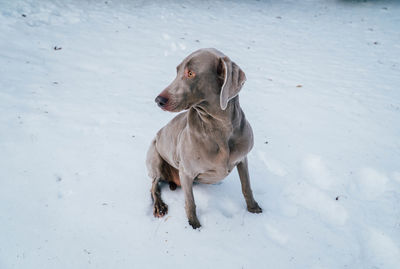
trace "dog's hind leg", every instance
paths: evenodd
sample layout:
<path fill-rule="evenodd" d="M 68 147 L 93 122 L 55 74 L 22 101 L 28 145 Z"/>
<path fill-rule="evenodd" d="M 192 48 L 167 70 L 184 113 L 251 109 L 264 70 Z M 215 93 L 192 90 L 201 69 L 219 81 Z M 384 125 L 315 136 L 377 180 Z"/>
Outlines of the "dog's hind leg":
<path fill-rule="evenodd" d="M 174 190 L 179 186 L 181 186 L 179 175 L 179 171 L 170 165 L 165 161 L 163 161 L 161 174 L 162 172 L 162 178 L 168 181 L 169 186 L 170 190 Z"/>
<path fill-rule="evenodd" d="M 168 213 L 168 208 L 167 204 L 164 203 L 161 197 L 161 191 L 159 183 L 160 179 L 161 178 L 155 178 L 157 179 L 153 179 L 151 190 L 151 192 L 154 204 L 153 211 L 153 215 L 156 217 L 162 217 Z"/>
<path fill-rule="evenodd" d="M 147 153 L 147 158 L 146 163 L 149 177 L 152 179 L 151 195 L 154 203 L 153 213 L 155 217 L 163 217 L 168 211 L 168 207 L 163 201 L 161 197 L 161 193 L 160 182 L 163 178 L 162 169 L 163 171 L 163 163 L 164 161 L 159 154 L 155 146 L 155 140 L 153 140 L 151 145 Z"/>

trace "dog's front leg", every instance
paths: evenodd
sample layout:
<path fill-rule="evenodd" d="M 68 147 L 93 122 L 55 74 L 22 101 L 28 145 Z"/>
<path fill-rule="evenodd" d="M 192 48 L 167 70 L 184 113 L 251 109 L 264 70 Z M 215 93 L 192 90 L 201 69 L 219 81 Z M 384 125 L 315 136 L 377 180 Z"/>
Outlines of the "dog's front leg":
<path fill-rule="evenodd" d="M 185 208 L 188 219 L 189 224 L 193 227 L 193 229 L 199 228 L 201 226 L 196 214 L 196 207 L 193 194 L 193 184 L 194 178 L 185 174 L 180 168 L 179 175 L 182 189 L 184 193 L 185 199 Z"/>
<path fill-rule="evenodd" d="M 261 213 L 262 211 L 258 204 L 254 199 L 250 184 L 248 168 L 247 156 L 237 165 L 237 168 L 239 175 L 241 183 L 242 191 L 243 194 L 246 202 L 248 211 L 254 213 Z"/>

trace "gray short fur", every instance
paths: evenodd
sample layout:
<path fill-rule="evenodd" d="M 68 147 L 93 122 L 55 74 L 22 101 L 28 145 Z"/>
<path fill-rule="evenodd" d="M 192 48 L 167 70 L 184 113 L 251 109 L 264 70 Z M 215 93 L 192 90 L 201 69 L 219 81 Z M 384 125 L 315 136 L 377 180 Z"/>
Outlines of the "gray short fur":
<path fill-rule="evenodd" d="M 253 145 L 253 132 L 239 104 L 238 94 L 246 79 L 244 72 L 237 65 L 221 52 L 215 49 L 200 49 L 186 57 L 177 67 L 177 75 L 174 81 L 157 97 L 156 101 L 165 110 L 173 112 L 186 111 L 179 114 L 158 132 L 148 151 L 147 158 L 147 165 L 149 176 L 153 180 L 151 192 L 154 203 L 154 213 L 155 217 L 161 217 L 167 213 L 167 205 L 162 201 L 159 181 L 163 180 L 172 182 L 171 173 L 167 173 L 165 167 L 169 167 L 179 175 L 179 180 L 185 196 L 185 208 L 190 225 L 194 228 L 200 227 L 200 223 L 197 217 L 192 188 L 193 182 L 212 184 L 224 179 L 236 166 L 239 174 L 243 194 L 247 204 L 248 211 L 261 214 L 262 210 L 254 199 L 250 185 L 247 160 L 247 156 Z"/>

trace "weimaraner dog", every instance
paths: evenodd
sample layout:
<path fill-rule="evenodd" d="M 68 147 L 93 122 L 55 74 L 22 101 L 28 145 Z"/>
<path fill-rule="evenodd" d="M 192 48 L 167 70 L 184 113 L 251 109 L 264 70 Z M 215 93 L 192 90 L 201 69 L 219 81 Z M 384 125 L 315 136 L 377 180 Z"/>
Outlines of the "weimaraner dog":
<path fill-rule="evenodd" d="M 253 213 L 261 213 L 262 210 L 254 199 L 250 185 L 247 159 L 247 155 L 253 146 L 253 135 L 252 130 L 239 104 L 238 94 L 246 79 L 244 72 L 237 65 L 221 52 L 215 49 L 201 49 L 189 55 L 177 67 L 177 75 L 174 81 L 154 100 L 163 110 L 173 112 L 186 111 L 179 114 L 158 132 L 147 153 L 147 167 L 152 183 L 151 192 L 154 204 L 154 216 L 161 217 L 167 213 L 168 208 L 161 198 L 160 180 L 168 182 L 172 190 L 181 185 L 185 198 L 185 208 L 189 223 L 194 229 L 199 228 L 200 223 L 197 217 L 192 187 L 194 182 L 213 184 L 218 182 L 225 178 L 236 165 L 239 175 L 243 194 L 249 211 Z"/>

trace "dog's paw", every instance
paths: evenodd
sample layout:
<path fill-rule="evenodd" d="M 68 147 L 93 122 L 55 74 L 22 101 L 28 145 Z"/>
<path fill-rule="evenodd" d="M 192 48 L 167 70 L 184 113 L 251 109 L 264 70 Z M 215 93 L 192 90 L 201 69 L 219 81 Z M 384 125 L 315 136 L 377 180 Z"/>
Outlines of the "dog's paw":
<path fill-rule="evenodd" d="M 248 206 L 247 208 L 249 212 L 254 213 L 262 213 L 262 209 L 261 208 L 258 204 L 257 202 L 253 202 L 255 203 L 252 206 Z"/>
<path fill-rule="evenodd" d="M 199 223 L 198 219 L 190 220 L 189 218 L 189 223 L 192 227 L 194 229 L 200 228 L 201 226 L 200 221 Z"/>
<path fill-rule="evenodd" d="M 161 200 L 156 200 L 154 204 L 153 215 L 158 218 L 162 217 L 168 213 L 168 206 Z"/>

